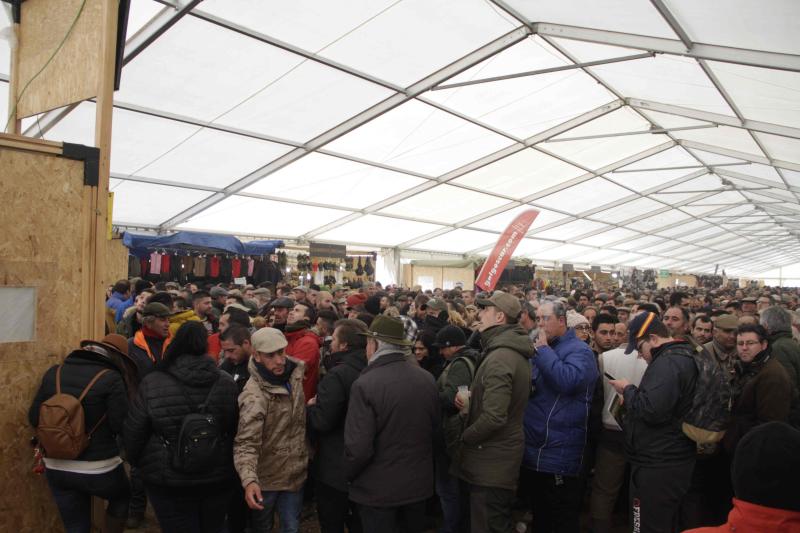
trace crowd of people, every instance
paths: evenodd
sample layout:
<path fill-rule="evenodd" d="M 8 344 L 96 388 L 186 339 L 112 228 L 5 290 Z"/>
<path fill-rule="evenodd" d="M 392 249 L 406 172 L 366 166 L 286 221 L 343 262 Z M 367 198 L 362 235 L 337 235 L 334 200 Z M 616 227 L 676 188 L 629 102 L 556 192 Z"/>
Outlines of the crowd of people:
<path fill-rule="evenodd" d="M 43 471 L 67 532 L 90 532 L 91 496 L 107 500 L 104 532 L 142 527 L 148 500 L 163 532 L 256 533 L 272 531 L 277 517 L 281 533 L 298 532 L 304 506 L 313 500 L 322 533 L 444 532 L 609 532 L 618 527 L 637 532 L 709 531 L 800 532 L 800 293 L 794 289 L 746 288 L 567 290 L 506 286 L 491 292 L 409 288 L 366 283 L 358 288 L 278 285 L 201 287 L 135 279 L 116 282 L 107 298 L 109 335 L 100 340 L 88 340 L 45 374 L 28 413 L 43 453 Z"/>

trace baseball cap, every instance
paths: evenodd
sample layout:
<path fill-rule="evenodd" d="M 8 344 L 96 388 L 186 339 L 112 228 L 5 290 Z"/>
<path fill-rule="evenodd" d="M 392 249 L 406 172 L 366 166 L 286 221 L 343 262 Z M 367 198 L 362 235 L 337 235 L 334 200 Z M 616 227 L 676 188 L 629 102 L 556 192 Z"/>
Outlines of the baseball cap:
<path fill-rule="evenodd" d="M 653 326 L 653 324 L 659 322 L 656 313 L 650 312 L 645 312 L 636 315 L 630 322 L 628 326 L 629 334 L 628 343 L 625 350 L 625 354 L 629 354 L 637 348 L 637 341 L 647 335 Z"/>
<path fill-rule="evenodd" d="M 485 306 L 483 307 L 494 306 L 508 316 L 516 319 L 520 314 L 522 309 L 519 300 L 515 297 L 503 291 L 496 290 L 490 298 L 477 298 L 476 303 L 480 306 Z"/>
<path fill-rule="evenodd" d="M 452 325 L 448 325 L 441 329 L 436 335 L 433 346 L 438 348 L 456 346 L 462 346 L 466 345 L 466 338 L 465 334 L 461 328 Z"/>
<path fill-rule="evenodd" d="M 276 352 L 286 347 L 288 343 L 282 332 L 274 328 L 265 327 L 258 330 L 251 336 L 251 344 L 256 351 L 267 354 Z"/>

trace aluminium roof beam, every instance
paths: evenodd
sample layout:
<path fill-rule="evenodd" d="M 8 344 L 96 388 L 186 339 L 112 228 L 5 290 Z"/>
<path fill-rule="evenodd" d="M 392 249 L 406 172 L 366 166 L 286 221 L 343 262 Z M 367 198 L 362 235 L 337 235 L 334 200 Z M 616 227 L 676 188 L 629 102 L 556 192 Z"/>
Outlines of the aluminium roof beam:
<path fill-rule="evenodd" d="M 796 72 L 800 72 L 800 55 L 773 52 L 699 43 L 693 43 L 690 49 L 680 40 L 595 29 L 543 22 L 532 23 L 534 33 L 543 36 L 582 41 L 694 58 Z M 491 0 L 498 5 L 504 4 L 499 0 Z"/>

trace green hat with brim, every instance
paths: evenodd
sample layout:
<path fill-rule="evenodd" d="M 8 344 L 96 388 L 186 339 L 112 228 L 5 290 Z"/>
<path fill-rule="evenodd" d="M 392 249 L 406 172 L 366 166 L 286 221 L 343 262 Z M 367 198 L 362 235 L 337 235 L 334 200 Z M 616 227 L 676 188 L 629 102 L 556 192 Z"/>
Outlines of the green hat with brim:
<path fill-rule="evenodd" d="M 384 342 L 397 345 L 406 346 L 410 346 L 414 344 L 405 337 L 405 329 L 402 321 L 398 319 L 385 315 L 378 315 L 373 320 L 367 332 L 360 332 L 358 334 Z"/>

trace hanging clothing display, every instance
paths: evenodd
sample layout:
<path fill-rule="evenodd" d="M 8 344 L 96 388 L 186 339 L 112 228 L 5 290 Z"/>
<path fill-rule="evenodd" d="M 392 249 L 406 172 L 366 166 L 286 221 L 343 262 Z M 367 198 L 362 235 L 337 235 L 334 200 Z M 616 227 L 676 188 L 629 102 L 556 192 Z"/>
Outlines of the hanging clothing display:
<path fill-rule="evenodd" d="M 231 260 L 231 275 L 233 279 L 237 278 L 241 276 L 241 259 L 235 258 Z"/>
<path fill-rule="evenodd" d="M 157 253 L 158 252 L 153 252 L 150 257 L 150 273 L 155 275 L 159 275 L 161 271 L 161 254 Z"/>
<path fill-rule="evenodd" d="M 207 260 L 205 257 L 195 257 L 193 263 L 193 273 L 194 277 L 198 278 L 202 278 L 206 276 Z"/>
<path fill-rule="evenodd" d="M 209 277 L 214 278 L 220 278 L 220 258 L 217 256 L 212 256 L 209 260 L 209 264 L 208 273 Z"/>
<path fill-rule="evenodd" d="M 247 275 L 248 277 L 252 277 L 254 272 L 254 268 L 255 262 L 252 258 L 247 261 Z"/>
<path fill-rule="evenodd" d="M 160 255 L 160 266 L 161 274 L 163 279 L 170 279 L 170 271 L 171 261 L 172 257 L 168 254 Z"/>

